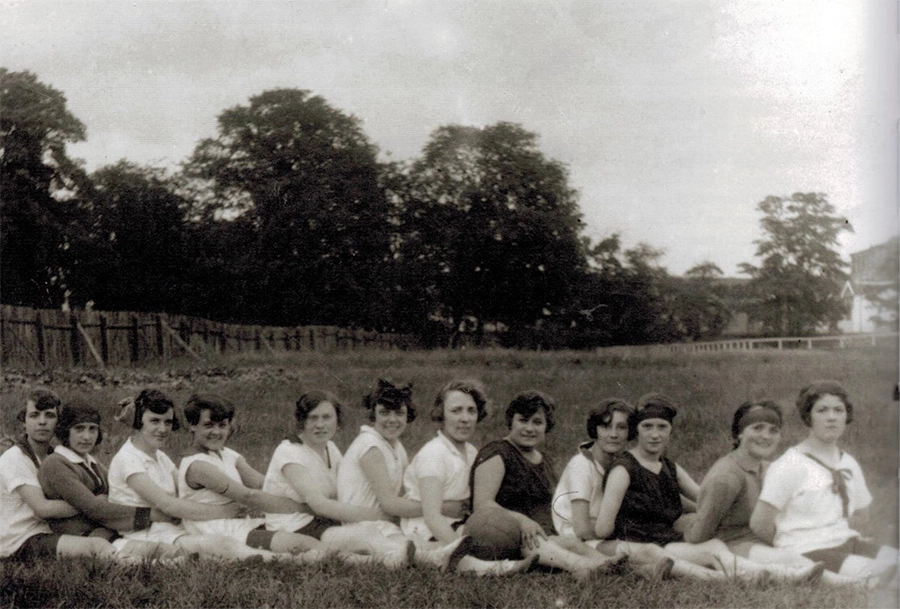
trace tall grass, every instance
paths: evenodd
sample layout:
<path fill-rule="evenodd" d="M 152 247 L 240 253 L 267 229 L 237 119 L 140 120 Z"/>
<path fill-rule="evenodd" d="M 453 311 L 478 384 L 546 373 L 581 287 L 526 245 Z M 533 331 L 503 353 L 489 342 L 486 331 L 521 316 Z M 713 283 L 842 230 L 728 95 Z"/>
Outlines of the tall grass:
<path fill-rule="evenodd" d="M 699 481 L 712 462 L 730 449 L 730 416 L 744 399 L 770 398 L 785 408 L 784 447 L 797 442 L 806 433 L 792 405 L 800 386 L 811 379 L 839 379 L 848 389 L 857 409 L 842 446 L 859 460 L 875 499 L 869 533 L 881 542 L 897 545 L 898 406 L 890 396 L 897 379 L 896 350 L 866 349 L 835 352 L 750 352 L 627 358 L 576 352 L 541 353 L 495 350 L 408 352 L 295 353 L 279 356 L 255 354 L 198 363 L 186 360 L 133 370 L 113 370 L 101 375 L 74 370 L 33 378 L 8 375 L 0 393 L 0 430 L 7 434 L 15 428 L 14 416 L 34 382 L 44 382 L 65 396 L 79 394 L 91 400 L 102 411 L 106 436 L 97 454 L 107 463 L 130 431 L 112 420 L 116 401 L 147 386 L 161 387 L 181 405 L 193 392 L 214 391 L 236 402 L 240 429 L 230 444 L 263 472 L 276 444 L 292 427 L 292 405 L 303 392 L 316 387 L 333 391 L 344 401 L 344 423 L 335 441 L 345 449 L 365 421 L 359 398 L 381 377 L 412 382 L 419 416 L 402 439 L 411 455 L 435 433 L 427 415 L 437 389 L 453 377 L 476 377 L 487 383 L 495 412 L 479 426 L 476 446 L 505 434 L 503 410 L 514 394 L 533 387 L 554 396 L 559 406 L 556 426 L 543 449 L 560 470 L 585 436 L 585 411 L 600 398 L 616 395 L 633 401 L 648 390 L 665 392 L 681 403 L 669 454 Z M 170 606 L 497 607 L 542 606 L 565 607 L 857 607 L 873 601 L 858 590 L 794 589 L 783 586 L 756 587 L 742 584 L 704 585 L 670 581 L 652 584 L 630 577 L 601 576 L 590 582 L 577 582 L 563 575 L 533 574 L 501 580 L 478 580 L 420 570 L 393 573 L 327 564 L 304 568 L 281 565 L 244 565 L 214 566 L 201 560 L 178 570 L 104 566 L 85 561 L 67 561 L 34 569 L 15 564 L 3 564 L 3 606 Z M 166 451 L 177 460 L 188 446 L 188 433 L 178 433 Z M 111 585 L 94 584 L 102 572 L 115 580 Z"/>

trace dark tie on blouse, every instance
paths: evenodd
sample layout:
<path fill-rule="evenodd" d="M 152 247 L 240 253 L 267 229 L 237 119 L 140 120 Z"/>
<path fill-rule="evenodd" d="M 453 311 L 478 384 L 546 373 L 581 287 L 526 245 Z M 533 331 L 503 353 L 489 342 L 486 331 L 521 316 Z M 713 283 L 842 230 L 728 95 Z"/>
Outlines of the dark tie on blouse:
<path fill-rule="evenodd" d="M 84 461 L 81 464 L 94 482 L 94 494 L 97 495 L 108 494 L 108 490 L 102 475 L 93 463 L 88 463 Z"/>
<path fill-rule="evenodd" d="M 841 497 L 844 518 L 849 517 L 849 495 L 847 485 L 847 481 L 852 479 L 852 471 L 846 468 L 831 468 L 819 459 L 808 453 L 802 453 L 826 469 L 832 476 L 832 491 Z"/>

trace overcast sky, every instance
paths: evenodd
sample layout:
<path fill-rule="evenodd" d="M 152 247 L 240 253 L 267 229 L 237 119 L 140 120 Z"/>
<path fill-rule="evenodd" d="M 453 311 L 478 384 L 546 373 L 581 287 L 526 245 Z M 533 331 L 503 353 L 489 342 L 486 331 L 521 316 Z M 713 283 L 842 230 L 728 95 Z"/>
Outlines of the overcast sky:
<path fill-rule="evenodd" d="M 187 158 L 200 138 L 215 136 L 218 113 L 270 88 L 307 88 L 340 110 L 357 116 L 385 159 L 417 157 L 433 129 L 446 124 L 484 125 L 511 120 L 538 134 L 543 153 L 567 164 L 591 237 L 598 239 L 618 231 L 627 247 L 642 241 L 665 250 L 664 265 L 676 274 L 708 259 L 735 277 L 738 262 L 754 260 L 754 239 L 761 237 L 755 205 L 768 195 L 823 191 L 857 229 L 841 243 L 845 255 L 886 240 L 898 231 L 897 148 L 898 84 L 896 3 L 892 0 L 558 0 L 410 0 L 254 2 L 246 1 L 0 1 L 0 64 L 12 70 L 29 70 L 67 96 L 69 110 L 87 126 L 87 141 L 68 148 L 90 171 L 125 158 L 136 163 L 173 167 Z"/>

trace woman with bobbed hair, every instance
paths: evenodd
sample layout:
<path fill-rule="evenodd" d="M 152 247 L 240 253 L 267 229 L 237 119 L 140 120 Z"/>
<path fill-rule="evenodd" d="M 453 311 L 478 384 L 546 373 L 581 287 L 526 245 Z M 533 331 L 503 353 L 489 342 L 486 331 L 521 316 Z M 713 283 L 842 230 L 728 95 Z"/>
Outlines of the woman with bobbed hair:
<path fill-rule="evenodd" d="M 597 571 L 609 571 L 622 563 L 626 557 L 605 555 L 573 537 L 557 537 L 551 514 L 551 505 L 557 477 L 550 459 L 539 450 L 548 432 L 553 429 L 556 404 L 549 396 L 537 391 L 526 391 L 516 396 L 507 407 L 505 417 L 509 433 L 502 439 L 488 443 L 477 454 L 470 475 L 473 514 L 466 522 L 466 533 L 472 537 L 470 553 L 478 558 L 488 560 L 519 559 L 536 555 L 538 564 L 569 571 L 579 579 Z M 516 533 L 501 545 L 493 532 L 502 529 Z"/>
<path fill-rule="evenodd" d="M 664 547 L 668 555 L 707 568 L 691 572 L 692 576 L 715 580 L 730 577 L 757 578 L 770 577 L 787 582 L 810 582 L 822 577 L 823 565 L 816 564 L 803 568 L 782 565 L 769 568 L 732 553 L 721 540 L 711 539 L 695 544 L 683 542 L 683 533 L 676 528 L 676 523 L 682 515 L 684 498 L 692 501 L 697 498 L 699 487 L 685 470 L 664 455 L 671 439 L 672 425 L 679 408 L 672 399 L 659 393 L 651 393 L 640 397 L 629 420 L 629 439 L 638 440 L 634 447 L 619 454 L 612 462 L 603 481 L 603 494 L 594 532 L 599 539 L 616 539 L 631 542 L 656 544 Z"/>
<path fill-rule="evenodd" d="M 828 570 L 848 577 L 871 578 L 874 583 L 886 583 L 897 576 L 897 549 L 880 545 L 861 536 L 857 528 L 865 523 L 866 510 L 873 500 L 860 467 L 854 458 L 840 449 L 838 443 L 853 418 L 854 408 L 845 389 L 837 381 L 825 380 L 811 383 L 801 390 L 796 401 L 797 410 L 803 422 L 809 429 L 806 439 L 788 450 L 769 467 L 756 505 L 750 519 L 750 527 L 757 537 L 777 548 L 792 550 L 816 561 L 824 562 Z"/>

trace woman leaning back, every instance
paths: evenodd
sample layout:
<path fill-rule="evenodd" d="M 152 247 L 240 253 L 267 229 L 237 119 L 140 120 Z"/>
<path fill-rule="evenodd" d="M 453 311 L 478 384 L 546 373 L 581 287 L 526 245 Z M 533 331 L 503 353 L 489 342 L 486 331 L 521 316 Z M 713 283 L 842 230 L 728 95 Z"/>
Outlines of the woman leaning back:
<path fill-rule="evenodd" d="M 800 391 L 796 405 L 802 420 L 809 429 L 808 437 L 787 451 L 768 468 L 759 499 L 750 518 L 750 528 L 762 540 L 780 549 L 790 549 L 816 561 L 823 561 L 829 570 L 848 577 L 869 578 L 876 584 L 889 582 L 897 577 L 898 550 L 863 538 L 857 530 L 865 525 L 867 508 L 872 500 L 859 464 L 853 457 L 841 450 L 838 443 L 853 418 L 854 408 L 844 387 L 833 380 L 812 382 Z"/>
<path fill-rule="evenodd" d="M 807 569 L 776 565 L 768 569 L 745 558 L 734 555 L 721 540 L 713 539 L 697 544 L 683 543 L 683 534 L 674 527 L 683 512 L 682 496 L 692 501 L 696 499 L 699 488 L 686 471 L 664 455 L 671 438 L 672 424 L 678 409 L 672 399 L 657 393 L 651 393 L 640 398 L 629 421 L 629 438 L 638 440 L 636 446 L 620 454 L 612 463 L 604 480 L 603 494 L 594 532 L 599 539 L 613 539 L 662 545 L 669 555 L 707 568 L 706 579 L 721 579 L 725 577 L 770 578 L 788 582 L 804 582 L 819 579 L 824 567 L 819 563 Z"/>

